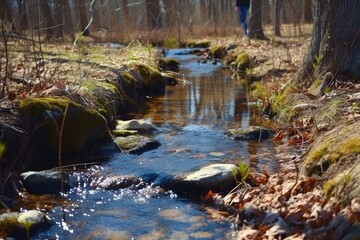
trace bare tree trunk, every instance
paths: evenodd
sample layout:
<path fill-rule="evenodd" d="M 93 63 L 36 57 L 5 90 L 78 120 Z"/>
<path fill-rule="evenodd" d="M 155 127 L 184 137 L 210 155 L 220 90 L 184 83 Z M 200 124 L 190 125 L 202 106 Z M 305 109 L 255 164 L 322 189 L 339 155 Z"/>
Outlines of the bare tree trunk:
<path fill-rule="evenodd" d="M 8 23 L 11 26 L 11 30 L 16 30 L 16 28 L 14 23 L 15 17 L 14 17 L 10 7 L 9 0 L 1 0 L 0 6 L 1 8 L 1 15 L 2 15 L 1 19 Z"/>
<path fill-rule="evenodd" d="M 251 0 L 250 8 L 249 25 L 249 30 L 248 37 L 254 39 L 267 40 L 267 38 L 264 33 L 263 31 L 262 22 L 262 0 Z"/>
<path fill-rule="evenodd" d="M 123 8 L 124 20 L 124 24 L 122 25 L 126 26 L 131 27 L 131 23 L 132 23 L 130 16 L 130 14 L 128 4 L 128 0 L 123 0 Z M 125 29 L 127 29 L 126 27 Z"/>
<path fill-rule="evenodd" d="M 79 14 L 80 26 L 80 31 L 81 31 L 83 36 L 88 36 L 90 35 L 90 31 L 88 27 L 87 29 L 88 22 L 89 23 L 87 11 L 87 7 L 86 0 L 77 0 L 78 2 L 78 6 L 77 4 Z"/>
<path fill-rule="evenodd" d="M 356 0 L 345 0 L 341 1 L 335 0 L 315 0 L 314 5 L 314 23 L 312 39 L 307 53 L 304 58 L 304 62 L 302 68 L 297 72 L 296 77 L 297 83 L 309 77 L 312 81 L 314 75 L 317 77 L 329 72 L 333 73 L 333 77 L 339 74 L 343 74 L 347 75 L 353 79 L 358 79 L 360 76 L 360 13 L 357 9 L 360 9 L 360 1 Z"/>
<path fill-rule="evenodd" d="M 176 19 L 176 12 L 173 0 L 165 0 L 166 23 L 166 27 L 171 31 L 174 27 Z"/>
<path fill-rule="evenodd" d="M 271 7 L 268 0 L 264 1 L 263 2 L 262 12 L 263 16 L 263 22 L 264 26 L 266 24 L 270 24 L 272 23 L 271 16 Z M 273 0 L 272 1 L 273 3 Z"/>
<path fill-rule="evenodd" d="M 73 34 L 74 32 L 74 27 L 73 25 L 71 12 L 70 7 L 68 0 L 60 0 L 60 5 L 62 13 L 63 23 L 63 33 L 66 34 Z"/>
<path fill-rule="evenodd" d="M 20 31 L 28 29 L 28 22 L 27 17 L 25 3 L 26 5 L 25 1 L 19 0 L 17 0 L 18 8 L 19 25 L 18 28 Z"/>
<path fill-rule="evenodd" d="M 282 0 L 272 0 L 273 8 L 273 25 L 274 35 L 280 37 L 281 37 L 281 15 Z"/>
<path fill-rule="evenodd" d="M 200 0 L 200 11 L 201 21 L 205 21 L 207 18 L 206 4 L 205 0 Z"/>
<path fill-rule="evenodd" d="M 52 14 L 49 4 L 49 1 L 43 0 L 38 2 L 40 11 L 41 11 L 41 15 L 44 22 L 44 26 L 45 40 L 48 40 L 56 36 L 56 29 L 54 17 Z"/>
<path fill-rule="evenodd" d="M 303 4 L 302 21 L 302 22 L 307 23 L 311 23 L 313 19 L 312 14 L 312 1 L 314 0 L 304 0 Z"/>
<path fill-rule="evenodd" d="M 160 10 L 159 0 L 147 0 L 145 1 L 146 5 L 147 18 L 148 28 L 150 30 L 152 30 L 163 27 L 162 26 L 162 24 Z"/>

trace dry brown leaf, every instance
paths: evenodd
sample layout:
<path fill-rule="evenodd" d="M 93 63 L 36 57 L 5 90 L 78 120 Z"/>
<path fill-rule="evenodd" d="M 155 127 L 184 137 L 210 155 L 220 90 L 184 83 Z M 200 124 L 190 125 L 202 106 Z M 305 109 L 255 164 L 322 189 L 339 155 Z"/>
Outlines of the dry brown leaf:
<path fill-rule="evenodd" d="M 259 231 L 254 229 L 250 227 L 246 227 L 242 229 L 238 232 L 237 239 L 238 240 L 244 240 L 255 239 L 259 233 Z"/>

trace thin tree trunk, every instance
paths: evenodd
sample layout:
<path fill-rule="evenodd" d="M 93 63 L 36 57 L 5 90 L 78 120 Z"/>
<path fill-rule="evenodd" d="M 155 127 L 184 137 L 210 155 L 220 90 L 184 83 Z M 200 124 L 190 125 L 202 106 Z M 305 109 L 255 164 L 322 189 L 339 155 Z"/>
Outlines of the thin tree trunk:
<path fill-rule="evenodd" d="M 87 7 L 86 0 L 77 0 L 78 2 L 78 6 L 80 25 L 80 31 L 81 31 L 83 36 L 88 36 L 90 35 L 90 31 L 88 27 L 87 29 L 88 22 L 89 23 L 87 11 Z"/>
<path fill-rule="evenodd" d="M 311 23 L 313 19 L 312 12 L 312 1 L 314 0 L 304 0 L 303 4 L 302 21 L 302 22 L 307 23 Z"/>
<path fill-rule="evenodd" d="M 160 11 L 159 0 L 146 0 L 146 10 L 147 14 L 148 30 L 152 30 L 163 27 L 162 26 L 162 24 Z"/>
<path fill-rule="evenodd" d="M 251 0 L 250 8 L 249 25 L 249 30 L 248 37 L 254 39 L 267 40 L 267 38 L 264 33 L 263 31 L 262 22 L 262 0 Z"/>
<path fill-rule="evenodd" d="M 280 37 L 281 37 L 281 15 L 282 0 L 272 0 L 273 8 L 273 23 L 274 35 Z"/>
<path fill-rule="evenodd" d="M 44 26 L 45 40 L 48 40 L 56 36 L 56 30 L 55 21 L 53 16 L 49 5 L 49 1 L 48 1 L 43 0 L 38 2 L 42 18 L 44 21 Z"/>
<path fill-rule="evenodd" d="M 20 0 L 17 0 L 18 8 L 19 25 L 18 28 L 20 31 L 28 29 L 28 22 L 27 17 L 25 3 L 26 5 L 25 0 L 24 1 Z"/>

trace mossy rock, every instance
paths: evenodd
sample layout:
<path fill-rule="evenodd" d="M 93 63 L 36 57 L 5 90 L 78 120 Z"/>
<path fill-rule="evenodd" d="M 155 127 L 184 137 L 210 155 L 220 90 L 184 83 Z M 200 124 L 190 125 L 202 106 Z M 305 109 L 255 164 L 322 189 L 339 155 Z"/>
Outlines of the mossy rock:
<path fill-rule="evenodd" d="M 151 66 L 144 64 L 140 63 L 137 63 L 132 67 L 132 71 L 136 71 L 140 76 L 141 82 L 141 89 L 144 96 L 153 96 L 160 95 L 165 93 L 165 82 L 159 70 Z"/>
<path fill-rule="evenodd" d="M 112 130 L 112 135 L 113 133 L 114 137 L 125 137 L 138 134 L 138 131 L 134 130 L 121 130 L 115 129 L 117 130 Z"/>
<path fill-rule="evenodd" d="M 116 120 L 122 111 L 121 107 L 123 102 L 123 94 L 120 89 L 116 81 L 102 81 L 94 79 L 87 79 L 81 82 L 82 94 L 80 94 L 82 98 L 90 100 L 93 105 L 99 112 L 99 113 L 105 117 L 107 121 L 110 128 L 114 128 L 115 126 Z"/>
<path fill-rule="evenodd" d="M 132 135 L 132 136 L 116 138 L 115 140 L 116 142 L 122 150 L 127 151 L 131 154 L 136 154 L 138 155 L 150 150 L 158 148 L 161 144 L 158 141 L 148 137 L 139 135 Z"/>
<path fill-rule="evenodd" d="M 75 160 L 67 163 L 65 156 L 74 156 L 87 154 L 91 153 L 95 146 L 105 140 L 111 140 L 106 119 L 97 111 L 88 109 L 65 98 L 28 98 L 21 101 L 19 105 L 19 109 L 24 125 L 25 134 L 23 141 L 25 148 L 22 154 L 23 164 L 26 170 L 40 170 L 52 167 L 58 166 L 59 138 L 60 131 L 66 110 L 63 132 L 62 130 L 61 153 L 64 158 L 64 163 L 71 164 L 79 163 Z"/>
<path fill-rule="evenodd" d="M 204 39 L 200 40 L 187 40 L 184 45 L 187 47 L 194 48 L 206 48 L 210 47 L 211 43 L 211 41 L 207 39 Z"/>
<path fill-rule="evenodd" d="M 173 86 L 178 84 L 179 82 L 179 74 L 175 72 L 169 71 L 164 71 L 166 72 L 161 72 L 161 74 L 163 78 L 166 83 L 166 85 L 168 85 Z"/>
<path fill-rule="evenodd" d="M 236 70 L 239 72 L 244 72 L 244 73 L 249 69 L 250 65 L 250 59 L 249 55 L 245 52 L 241 52 L 237 57 L 235 62 L 236 66 Z"/>
<path fill-rule="evenodd" d="M 230 129 L 225 132 L 225 135 L 234 139 L 235 140 L 263 140 L 268 139 L 272 136 L 272 132 L 268 129 L 264 127 L 260 126 L 249 126 L 251 127 L 244 128 Z"/>
<path fill-rule="evenodd" d="M 159 61 L 159 68 L 160 68 L 164 71 L 168 70 L 171 71 L 177 71 L 179 70 L 180 62 L 177 60 L 173 58 L 161 58 Z"/>
<path fill-rule="evenodd" d="M 41 229 L 45 229 L 51 226 L 51 223 L 45 215 L 40 212 L 36 210 L 31 210 L 23 212 L 15 212 L 0 214 L 0 227 L 2 234 L 6 234 L 9 239 L 31 239 L 28 237 L 36 233 Z"/>
<path fill-rule="evenodd" d="M 250 65 L 250 57 L 245 51 L 242 47 L 239 46 L 235 48 L 227 51 L 226 55 L 224 58 L 224 62 L 226 65 L 231 67 L 234 71 L 242 73 L 246 73 L 247 69 L 249 69 Z"/>
<path fill-rule="evenodd" d="M 209 53 L 210 57 L 214 59 L 223 59 L 225 57 L 226 53 L 225 46 L 212 46 L 211 48 L 210 46 Z"/>
<path fill-rule="evenodd" d="M 358 131 L 354 131 L 354 129 L 360 129 L 360 122 L 356 122 L 347 126 L 341 125 L 337 127 L 316 139 L 304 162 L 301 167 L 301 173 L 304 175 L 309 176 L 315 173 L 322 173 L 327 170 L 328 167 L 342 159 L 346 158 L 347 156 L 354 155 L 358 155 L 360 152 L 360 134 Z"/>

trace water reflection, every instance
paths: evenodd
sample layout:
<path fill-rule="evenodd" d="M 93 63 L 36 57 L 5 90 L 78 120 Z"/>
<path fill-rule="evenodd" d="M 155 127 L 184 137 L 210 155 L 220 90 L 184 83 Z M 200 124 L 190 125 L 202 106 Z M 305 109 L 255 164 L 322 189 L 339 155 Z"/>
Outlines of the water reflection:
<path fill-rule="evenodd" d="M 162 123 L 173 124 L 181 127 L 188 125 L 210 125 L 216 128 L 224 129 L 232 127 L 245 127 L 249 126 L 250 122 L 256 123 L 260 120 L 255 113 L 258 109 L 251 109 L 247 104 L 247 92 L 241 84 L 241 79 L 236 77 L 232 77 L 230 72 L 221 68 L 220 64 L 214 65 L 211 63 L 201 64 L 196 61 L 196 56 L 190 57 L 188 56 L 185 60 L 184 56 L 181 64 L 180 71 L 190 83 L 184 86 L 169 86 L 164 96 L 156 98 L 150 101 L 148 105 L 148 111 L 144 117 L 152 119 L 155 124 L 164 124 Z M 177 55 L 173 53 L 169 57 Z"/>

